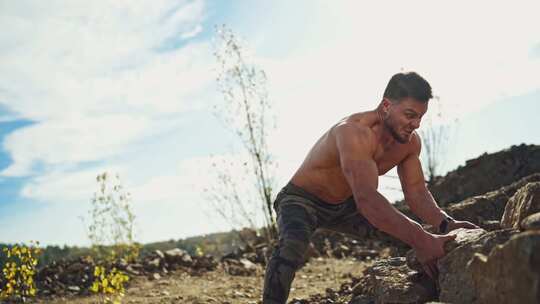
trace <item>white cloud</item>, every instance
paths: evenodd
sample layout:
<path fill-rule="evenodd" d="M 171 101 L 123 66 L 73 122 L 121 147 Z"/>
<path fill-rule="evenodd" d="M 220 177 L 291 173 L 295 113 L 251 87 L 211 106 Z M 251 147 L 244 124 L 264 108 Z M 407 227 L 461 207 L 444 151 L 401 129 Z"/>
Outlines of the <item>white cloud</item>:
<path fill-rule="evenodd" d="M 16 237 L 21 239 L 38 238 L 50 244 L 61 244 L 65 242 L 72 244 L 86 245 L 88 241 L 79 217 L 84 216 L 88 221 L 87 212 L 90 207 L 90 199 L 98 188 L 95 177 L 103 172 L 119 173 L 124 189 L 132 194 L 132 209 L 136 217 L 136 229 L 137 241 L 148 242 L 159 240 L 176 239 L 193 235 L 231 229 L 223 219 L 216 215 L 203 192 L 203 188 L 210 188 L 216 183 L 215 170 L 212 166 L 213 161 L 238 163 L 241 158 L 237 155 L 224 155 L 212 157 L 198 157 L 180 160 L 173 168 L 170 174 L 145 177 L 138 168 L 152 159 L 151 154 L 139 162 L 128 161 L 114 166 L 103 165 L 81 170 L 69 170 L 51 172 L 36 178 L 24 186 L 21 195 L 39 203 L 31 214 L 22 213 L 14 217 L 9 217 L 2 221 L 7 230 L 0 230 L 0 240 L 11 241 L 13 237 L 8 227 L 15 227 L 26 221 L 25 234 L 15 233 Z M 67 223 L 76 227 L 71 233 L 61 232 Z M 249 185 L 239 185 L 243 195 L 249 192 Z M 235 176 L 240 176 L 238 169 L 243 172 L 241 168 L 233 166 L 232 171 Z M 58 233 L 58 235 L 43 235 L 44 226 L 49 233 Z"/>
<path fill-rule="evenodd" d="M 17 130 L 6 137 L 3 147 L 13 155 L 14 162 L 1 173 L 5 176 L 22 176 L 29 175 L 32 171 L 32 166 L 41 161 L 47 166 L 74 165 L 81 162 L 99 160 L 122 152 L 129 143 L 142 136 L 146 135 L 151 131 L 149 127 L 150 123 L 148 119 L 143 117 L 139 118 L 126 115 L 106 115 L 108 116 L 74 118 L 62 120 L 53 120 L 37 124 Z"/>
<path fill-rule="evenodd" d="M 0 12 L 0 18 L 11 30 L 0 37 L 0 84 L 0 102 L 23 118 L 34 120 L 36 124 L 13 132 L 4 140 L 4 148 L 11 155 L 14 162 L 0 174 L 8 176 L 21 176 L 33 174 L 32 168 L 40 162 L 46 165 L 73 165 L 86 161 L 99 161 L 122 153 L 134 142 L 155 134 L 167 127 L 169 118 L 203 105 L 208 94 L 204 91 L 213 83 L 211 50 L 206 43 L 189 43 L 186 39 L 194 36 L 201 31 L 205 4 L 201 1 L 188 1 L 181 3 L 170 1 L 156 1 L 149 6 L 144 1 L 136 2 L 115 1 L 84 4 L 58 1 L 46 5 L 22 3 L 7 7 Z M 162 52 L 158 49 L 174 44 L 182 47 Z"/>
<path fill-rule="evenodd" d="M 49 3 L 43 7 L 35 4 L 28 6 L 11 6 L 2 11 L 2 21 L 12 30 L 0 40 L 2 56 L 2 88 L 0 97 L 3 103 L 26 118 L 34 120 L 54 119 L 75 113 L 92 113 L 96 115 L 109 111 L 148 111 L 152 113 L 182 109 L 187 106 L 186 95 L 195 92 L 206 82 L 214 80 L 209 73 L 209 52 L 204 44 L 187 44 L 179 38 L 186 35 L 192 37 L 195 29 L 202 28 L 204 2 L 196 1 L 179 4 L 172 1 L 155 1 L 150 7 L 143 2 L 128 2 L 116 1 L 93 3 L 76 3 L 66 2 Z M 157 50 L 174 43 L 186 46 L 163 53 Z"/>

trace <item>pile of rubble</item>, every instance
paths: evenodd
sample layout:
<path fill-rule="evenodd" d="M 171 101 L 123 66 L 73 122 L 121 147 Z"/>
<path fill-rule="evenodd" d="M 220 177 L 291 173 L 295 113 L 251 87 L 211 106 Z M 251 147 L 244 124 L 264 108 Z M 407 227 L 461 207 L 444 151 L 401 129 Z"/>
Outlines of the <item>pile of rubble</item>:
<path fill-rule="evenodd" d="M 251 246 L 247 246 L 223 257 L 219 260 L 210 255 L 191 255 L 183 249 L 177 248 L 165 251 L 155 250 L 136 261 L 131 263 L 121 260 L 105 266 L 110 269 L 114 267 L 123 271 L 130 276 L 144 276 L 151 280 L 157 280 L 173 271 L 182 271 L 194 275 L 200 275 L 206 272 L 221 268 L 231 275 L 253 275 L 262 271 L 270 254 L 270 246 L 262 242 Z M 45 266 L 38 271 L 35 278 L 38 295 L 44 297 L 71 294 L 88 295 L 90 287 L 95 280 L 94 273 L 96 262 L 90 257 L 81 257 L 74 260 L 62 260 L 53 262 Z"/>
<path fill-rule="evenodd" d="M 138 261 L 132 263 L 128 263 L 123 260 L 105 266 L 109 268 L 115 267 L 131 276 L 145 276 L 151 279 L 158 279 L 174 270 L 182 270 L 193 275 L 199 275 L 207 271 L 215 270 L 218 266 L 217 260 L 213 257 L 208 255 L 204 256 L 192 256 L 182 249 L 177 248 L 163 252 L 156 250 Z M 95 279 L 94 275 L 95 261 L 90 257 L 82 257 L 75 260 L 67 260 L 55 261 L 39 270 L 36 275 L 36 285 L 39 296 L 56 296 L 68 294 L 76 294 L 85 295 L 90 294 L 89 289 Z"/>
<path fill-rule="evenodd" d="M 94 278 L 94 270 L 95 264 L 92 258 L 86 257 L 82 257 L 76 260 L 66 261 L 54 261 L 37 272 L 35 280 L 38 294 L 46 296 L 69 293 L 88 294 Z"/>

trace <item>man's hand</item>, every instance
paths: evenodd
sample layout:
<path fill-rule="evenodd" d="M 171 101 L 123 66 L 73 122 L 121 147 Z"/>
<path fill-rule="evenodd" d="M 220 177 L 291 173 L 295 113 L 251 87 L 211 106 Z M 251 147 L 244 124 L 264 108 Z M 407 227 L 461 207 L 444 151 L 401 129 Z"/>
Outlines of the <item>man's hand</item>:
<path fill-rule="evenodd" d="M 447 232 L 460 228 L 472 229 L 476 229 L 481 228 L 476 225 L 470 222 L 466 221 L 460 221 L 452 220 L 454 221 L 449 221 L 448 225 Z"/>
<path fill-rule="evenodd" d="M 444 244 L 448 241 L 455 239 L 456 235 L 436 235 L 427 233 L 427 237 L 425 241 L 421 243 L 416 247 L 414 248 L 417 257 L 424 270 L 432 279 L 436 279 L 438 277 L 437 260 L 442 257 L 446 254 L 444 250 Z"/>

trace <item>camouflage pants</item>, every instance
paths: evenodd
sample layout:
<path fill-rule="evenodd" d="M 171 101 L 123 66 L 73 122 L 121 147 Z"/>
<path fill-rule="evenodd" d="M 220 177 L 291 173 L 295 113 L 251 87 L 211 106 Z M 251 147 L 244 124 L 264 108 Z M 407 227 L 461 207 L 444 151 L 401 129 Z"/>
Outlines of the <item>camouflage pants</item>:
<path fill-rule="evenodd" d="M 375 228 L 357 211 L 355 202 L 352 197 L 338 204 L 328 204 L 314 195 L 289 182 L 279 193 L 274 203 L 274 208 L 277 215 L 279 234 L 279 242 L 273 253 L 266 270 L 263 294 L 263 303 L 286 303 L 294 276 L 299 266 L 303 264 L 305 252 L 307 251 L 311 237 L 317 228 L 322 228 L 362 237 L 374 232 Z"/>

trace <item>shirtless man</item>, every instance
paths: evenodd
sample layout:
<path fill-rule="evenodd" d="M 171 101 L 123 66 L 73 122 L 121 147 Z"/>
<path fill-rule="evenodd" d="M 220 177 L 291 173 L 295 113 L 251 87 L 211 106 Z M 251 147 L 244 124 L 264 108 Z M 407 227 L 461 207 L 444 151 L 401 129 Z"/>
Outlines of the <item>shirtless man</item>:
<path fill-rule="evenodd" d="M 374 229 L 379 229 L 411 246 L 427 274 L 434 278 L 437 274 L 436 260 L 445 254 L 443 244 L 453 236 L 432 234 L 426 231 L 417 223 L 395 209 L 388 200 L 377 191 L 378 177 L 396 166 L 406 201 L 413 212 L 426 223 L 438 228 L 441 234 L 457 228 L 477 228 L 473 223 L 453 219 L 440 209 L 426 186 L 419 157 L 421 146 L 421 140 L 415 131 L 428 108 L 428 102 L 433 96 L 428 82 L 415 72 L 396 74 L 390 79 L 381 102 L 375 110 L 353 114 L 341 120 L 319 139 L 291 180 L 279 193 L 274 203 L 279 226 L 279 242 L 267 266 L 264 286 L 263 303 L 285 303 L 296 271 L 302 263 L 313 232 L 320 227 L 351 234 L 364 236 Z"/>

